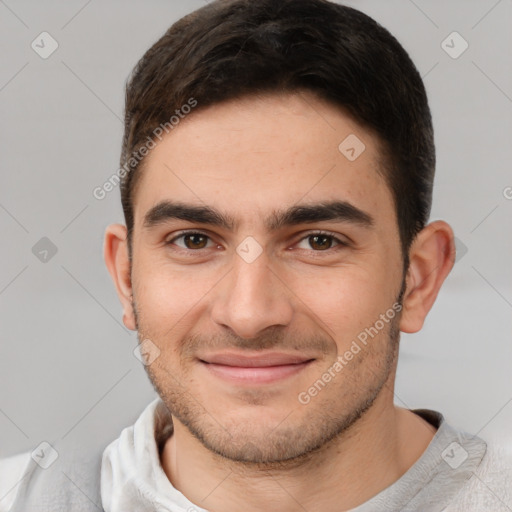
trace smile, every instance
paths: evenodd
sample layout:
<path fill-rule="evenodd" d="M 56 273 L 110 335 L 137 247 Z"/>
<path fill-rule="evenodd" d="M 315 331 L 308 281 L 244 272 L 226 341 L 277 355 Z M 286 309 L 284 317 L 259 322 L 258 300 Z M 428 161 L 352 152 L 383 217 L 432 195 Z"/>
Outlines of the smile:
<path fill-rule="evenodd" d="M 252 356 L 230 353 L 223 353 L 204 357 L 199 360 L 206 370 L 215 376 L 232 383 L 243 384 L 268 384 L 287 378 L 300 372 L 310 365 L 314 359 L 301 356 L 286 354 L 271 353 Z"/>

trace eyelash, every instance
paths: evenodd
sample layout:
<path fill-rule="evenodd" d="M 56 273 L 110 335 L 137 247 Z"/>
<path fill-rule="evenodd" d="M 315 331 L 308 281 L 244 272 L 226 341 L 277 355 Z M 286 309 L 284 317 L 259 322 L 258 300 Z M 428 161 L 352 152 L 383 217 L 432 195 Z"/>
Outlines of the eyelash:
<path fill-rule="evenodd" d="M 331 238 L 336 244 L 336 245 L 325 250 L 319 250 L 309 249 L 315 253 L 326 253 L 349 246 L 349 243 L 340 239 L 332 232 L 319 230 L 309 233 L 298 240 L 296 243 L 297 244 L 313 236 L 326 236 Z M 188 235 L 198 235 L 207 237 L 211 242 L 211 237 L 206 233 L 199 231 L 195 231 L 183 231 L 166 242 L 166 245 L 174 245 L 175 241 Z M 190 253 L 198 253 L 207 248 L 199 249 L 189 249 L 178 247 L 178 250 Z"/>

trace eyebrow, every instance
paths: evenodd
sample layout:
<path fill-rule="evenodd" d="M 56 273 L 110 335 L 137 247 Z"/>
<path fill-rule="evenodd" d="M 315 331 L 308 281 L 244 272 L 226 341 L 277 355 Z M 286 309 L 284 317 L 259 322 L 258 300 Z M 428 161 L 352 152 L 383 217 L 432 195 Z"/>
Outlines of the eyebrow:
<path fill-rule="evenodd" d="M 349 222 L 367 228 L 374 227 L 375 219 L 368 213 L 345 201 L 331 201 L 312 204 L 306 204 L 293 206 L 286 210 L 273 211 L 265 222 L 265 226 L 268 231 L 275 231 L 284 227 L 323 221 Z M 152 207 L 144 216 L 143 229 L 149 230 L 170 220 L 176 219 L 196 223 L 210 225 L 232 231 L 239 225 L 232 216 L 225 214 L 214 208 L 207 206 L 199 206 L 165 200 Z"/>

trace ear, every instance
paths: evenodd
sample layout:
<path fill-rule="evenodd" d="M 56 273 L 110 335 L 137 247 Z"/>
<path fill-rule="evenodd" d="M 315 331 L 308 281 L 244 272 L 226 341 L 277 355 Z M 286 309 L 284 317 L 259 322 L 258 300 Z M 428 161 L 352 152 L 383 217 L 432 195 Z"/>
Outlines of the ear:
<path fill-rule="evenodd" d="M 400 330 L 407 333 L 413 333 L 419 331 L 422 327 L 425 319 L 433 304 L 444 281 L 451 270 L 455 261 L 455 248 L 453 231 L 445 221 L 436 221 L 429 224 L 419 232 L 412 244 L 409 253 L 409 259 L 410 263 L 406 278 L 406 289 L 404 295 L 402 313 L 400 323 Z"/>
<path fill-rule="evenodd" d="M 135 316 L 133 311 L 132 298 L 133 297 L 127 239 L 127 230 L 125 226 L 120 224 L 113 224 L 108 226 L 105 233 L 104 246 L 104 259 L 109 272 L 113 280 L 120 300 L 123 308 L 123 323 L 129 329 L 136 330 Z"/>

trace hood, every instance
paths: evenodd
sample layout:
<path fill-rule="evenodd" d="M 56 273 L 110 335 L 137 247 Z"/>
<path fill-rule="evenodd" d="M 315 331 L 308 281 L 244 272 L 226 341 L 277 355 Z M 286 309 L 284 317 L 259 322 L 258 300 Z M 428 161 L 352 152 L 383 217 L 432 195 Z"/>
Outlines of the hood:
<path fill-rule="evenodd" d="M 103 453 L 101 475 L 101 495 L 103 507 L 106 512 L 209 512 L 192 503 L 172 485 L 161 466 L 159 455 L 160 440 L 164 441 L 172 432 L 172 420 L 168 411 L 161 399 L 157 398 L 147 406 L 134 424 L 122 431 L 120 437 L 107 446 Z"/>

